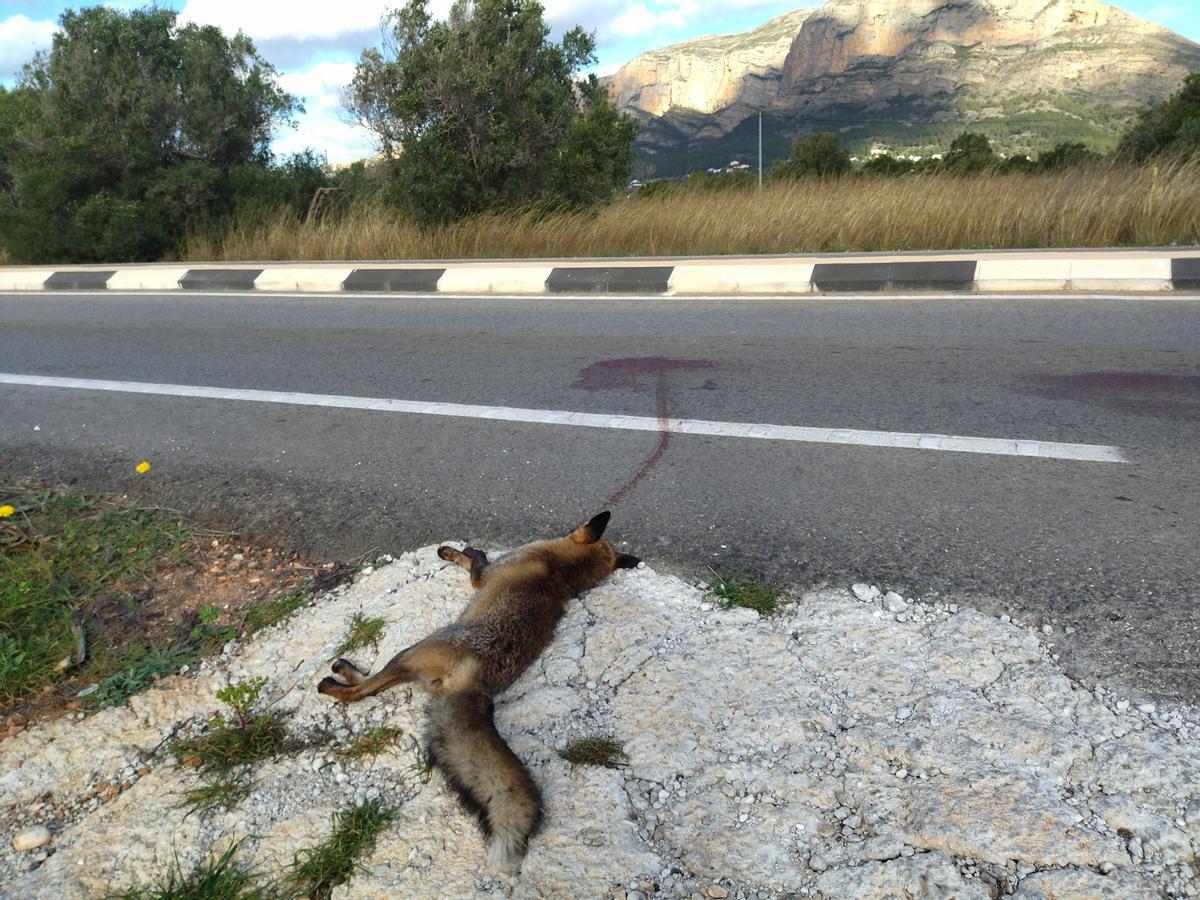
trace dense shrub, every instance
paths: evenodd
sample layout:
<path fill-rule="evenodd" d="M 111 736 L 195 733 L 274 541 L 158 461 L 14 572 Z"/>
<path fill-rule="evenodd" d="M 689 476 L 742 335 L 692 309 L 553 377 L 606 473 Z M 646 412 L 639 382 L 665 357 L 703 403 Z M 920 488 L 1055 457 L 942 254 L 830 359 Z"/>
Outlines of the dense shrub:
<path fill-rule="evenodd" d="M 349 90 L 348 105 L 359 120 L 373 132 L 389 158 L 393 184 L 390 194 L 414 217 L 425 223 L 450 221 L 478 211 L 510 207 L 577 207 L 608 199 L 628 183 L 633 164 L 632 144 L 637 131 L 637 122 L 616 110 L 605 87 L 594 77 L 577 75 L 595 62 L 593 39 L 577 27 L 566 32 L 558 44 L 551 41 L 541 5 L 534 0 L 457 0 L 445 21 L 434 21 L 424 0 L 412 0 L 385 18 L 385 47 L 364 52 Z"/>
<path fill-rule="evenodd" d="M 942 160 L 942 167 L 950 171 L 963 172 L 977 172 L 993 167 L 999 161 L 986 135 L 967 131 L 960 134 L 951 144 L 949 150 Z"/>
<path fill-rule="evenodd" d="M 319 178 L 319 164 L 309 155 L 272 168 L 269 143 L 273 128 L 300 109 L 296 101 L 277 87 L 275 70 L 260 58 L 250 40 L 240 33 L 230 38 L 214 27 L 177 26 L 175 13 L 155 7 L 129 12 L 96 7 L 64 13 L 51 47 L 26 66 L 17 89 L 0 93 L 0 180 L 0 242 L 17 262 L 153 260 L 177 248 L 190 227 L 228 214 L 248 198 L 296 204 Z"/>
<path fill-rule="evenodd" d="M 807 176 L 835 176 L 844 174 L 850 171 L 851 161 L 850 153 L 842 147 L 837 134 L 820 132 L 808 135 L 793 142 L 789 159 L 776 163 L 772 170 L 772 178 L 793 178 Z"/>
<path fill-rule="evenodd" d="M 1117 151 L 1118 156 L 1133 161 L 1144 161 L 1153 156 L 1166 153 L 1190 154 L 1200 151 L 1200 73 L 1194 73 L 1186 77 L 1180 90 L 1165 102 L 1143 111 L 1122 138 Z"/>

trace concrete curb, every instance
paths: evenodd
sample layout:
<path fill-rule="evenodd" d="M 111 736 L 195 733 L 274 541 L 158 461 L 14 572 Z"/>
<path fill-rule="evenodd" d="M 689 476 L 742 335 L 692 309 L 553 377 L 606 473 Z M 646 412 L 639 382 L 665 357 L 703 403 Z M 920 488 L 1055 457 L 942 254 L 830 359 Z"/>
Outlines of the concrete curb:
<path fill-rule="evenodd" d="M 950 255 L 927 258 L 832 257 L 804 259 L 772 258 L 680 261 L 638 260 L 604 265 L 531 261 L 394 265 L 376 264 L 270 264 L 184 267 L 176 265 L 92 268 L 0 268 L 0 291 L 238 291 L 335 293 L 354 292 L 421 294 L 639 294 L 663 296 L 714 295 L 779 295 L 860 292 L 1163 292 L 1200 290 L 1200 256 L 1183 251 L 1050 252 L 1021 257 L 1010 254 Z"/>

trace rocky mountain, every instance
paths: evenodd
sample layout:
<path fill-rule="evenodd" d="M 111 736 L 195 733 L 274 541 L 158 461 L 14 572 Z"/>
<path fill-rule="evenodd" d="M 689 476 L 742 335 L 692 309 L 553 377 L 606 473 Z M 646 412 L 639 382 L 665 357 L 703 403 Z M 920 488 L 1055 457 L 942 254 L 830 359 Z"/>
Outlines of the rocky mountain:
<path fill-rule="evenodd" d="M 966 127 L 987 133 L 1003 151 L 1030 153 L 1064 140 L 1081 140 L 1099 149 L 1109 149 L 1136 110 L 1171 95 L 1188 72 L 1200 70 L 1200 46 L 1162 27 L 1095 0 L 831 0 L 820 8 L 795 10 L 745 34 L 699 38 L 640 55 L 608 79 L 617 105 L 644 121 L 637 147 L 641 175 L 673 175 L 752 157 L 757 147 L 758 112 L 763 114 L 767 160 L 785 155 L 791 139 L 816 130 L 835 130 L 858 153 L 878 145 L 899 153 L 935 153 Z"/>

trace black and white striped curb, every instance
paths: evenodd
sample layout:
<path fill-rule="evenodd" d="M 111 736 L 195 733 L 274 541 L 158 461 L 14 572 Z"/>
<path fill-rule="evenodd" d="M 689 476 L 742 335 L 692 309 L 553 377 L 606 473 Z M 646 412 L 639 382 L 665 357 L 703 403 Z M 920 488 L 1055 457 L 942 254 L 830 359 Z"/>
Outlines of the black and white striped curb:
<path fill-rule="evenodd" d="M 96 269 L 0 268 L 0 291 L 162 291 L 357 292 L 483 294 L 519 294 L 774 295 L 852 292 L 1005 292 L 1200 291 L 1200 256 L 1082 253 L 1025 257 L 1005 255 L 925 260 L 846 260 L 798 259 L 681 261 L 665 265 L 643 262 L 604 265 L 499 264 L 479 263 L 406 266 L 272 265 L 223 267 L 162 265 Z"/>

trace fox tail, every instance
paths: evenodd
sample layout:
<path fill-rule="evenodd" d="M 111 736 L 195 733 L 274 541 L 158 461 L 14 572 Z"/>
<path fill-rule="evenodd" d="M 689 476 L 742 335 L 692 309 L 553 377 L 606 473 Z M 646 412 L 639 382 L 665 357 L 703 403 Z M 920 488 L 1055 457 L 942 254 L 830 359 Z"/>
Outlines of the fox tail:
<path fill-rule="evenodd" d="M 528 841 L 542 821 L 542 807 L 540 793 L 528 770 L 503 740 L 495 728 L 492 699 L 480 690 L 446 694 L 431 701 L 428 708 L 427 752 L 433 764 L 440 769 L 465 808 L 476 816 L 488 845 L 488 864 L 494 868 L 511 872 L 518 869 L 527 849 Z"/>

